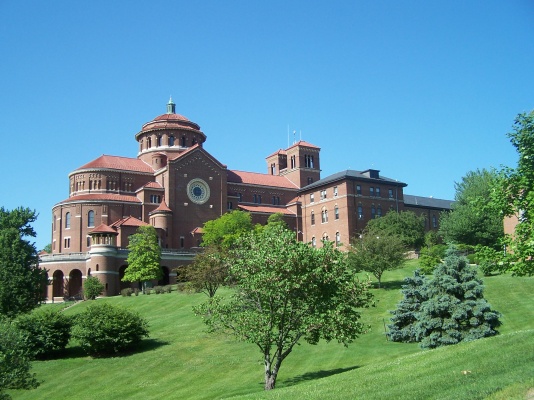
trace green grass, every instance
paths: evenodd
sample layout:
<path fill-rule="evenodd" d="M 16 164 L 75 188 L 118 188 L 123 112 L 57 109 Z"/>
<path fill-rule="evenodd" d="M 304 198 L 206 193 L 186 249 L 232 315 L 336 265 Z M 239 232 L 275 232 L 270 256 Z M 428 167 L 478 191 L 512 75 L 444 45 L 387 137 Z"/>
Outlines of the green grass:
<path fill-rule="evenodd" d="M 158 399 L 214 399 L 243 395 L 247 398 L 324 399 L 333 398 L 489 398 L 494 399 L 525 398 L 527 391 L 534 386 L 532 370 L 534 349 L 534 278 L 517 278 L 504 275 L 485 278 L 486 297 L 493 307 L 503 314 L 501 336 L 431 351 L 421 351 L 417 344 L 402 344 L 385 341 L 384 322 L 388 322 L 389 312 L 401 298 L 399 290 L 403 277 L 411 274 L 417 263 L 412 261 L 402 270 L 387 272 L 383 279 L 383 289 L 373 289 L 377 302 L 376 307 L 364 311 L 364 322 L 371 324 L 371 331 L 363 335 L 347 348 L 335 343 L 321 343 L 315 346 L 305 344 L 298 346 L 282 364 L 276 390 L 269 393 L 263 393 L 263 367 L 260 353 L 254 345 L 235 342 L 229 338 L 207 334 L 201 320 L 192 314 L 191 306 L 205 300 L 204 294 L 188 295 L 176 292 L 169 294 L 99 299 L 128 307 L 137 311 L 149 321 L 151 336 L 135 353 L 120 357 L 93 359 L 84 355 L 74 342 L 63 359 L 33 362 L 33 369 L 41 383 L 39 388 L 29 391 L 9 391 L 14 399 L 120 399 L 129 398 Z M 83 302 L 69 308 L 65 313 L 74 314 L 84 309 L 90 302 Z M 461 370 L 471 370 L 469 375 L 462 375 Z"/>

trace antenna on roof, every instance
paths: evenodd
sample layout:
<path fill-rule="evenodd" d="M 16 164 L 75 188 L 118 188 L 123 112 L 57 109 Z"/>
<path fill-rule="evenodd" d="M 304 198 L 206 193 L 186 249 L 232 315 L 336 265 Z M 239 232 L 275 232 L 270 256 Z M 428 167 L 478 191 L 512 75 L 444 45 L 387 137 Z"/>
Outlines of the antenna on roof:
<path fill-rule="evenodd" d="M 302 132 L 300 129 L 300 135 L 299 140 L 302 141 Z"/>
<path fill-rule="evenodd" d="M 297 143 L 296 142 L 296 130 L 293 130 L 293 140 L 294 138 L 293 144 Z"/>
<path fill-rule="evenodd" d="M 290 140 L 289 125 L 288 123 L 287 128 L 287 146 L 289 149 Z"/>

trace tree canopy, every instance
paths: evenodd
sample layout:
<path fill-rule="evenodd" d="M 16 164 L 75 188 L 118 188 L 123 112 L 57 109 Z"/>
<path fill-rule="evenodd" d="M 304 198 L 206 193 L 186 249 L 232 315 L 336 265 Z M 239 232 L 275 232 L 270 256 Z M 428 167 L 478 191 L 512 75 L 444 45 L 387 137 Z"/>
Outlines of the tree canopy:
<path fill-rule="evenodd" d="M 37 218 L 35 211 L 22 207 L 9 211 L 1 207 L 0 212 L 0 314 L 12 317 L 20 313 L 27 312 L 38 306 L 43 299 L 43 287 L 47 284 L 45 271 L 39 268 L 37 252 L 34 244 L 29 242 L 26 238 L 35 237 L 35 232 L 31 225 Z"/>
<path fill-rule="evenodd" d="M 161 249 L 158 242 L 157 232 L 153 226 L 147 225 L 138 228 L 136 233 L 129 237 L 127 264 L 128 263 L 124 276 L 121 280 L 132 282 L 143 282 L 143 292 L 145 292 L 147 282 L 153 280 L 160 279 L 162 275 L 162 270 L 160 265 L 161 253 Z"/>
<path fill-rule="evenodd" d="M 399 212 L 393 211 L 389 211 L 385 216 L 370 220 L 366 226 L 366 230 L 372 232 L 378 236 L 396 236 L 400 238 L 404 246 L 408 249 L 414 249 L 419 248 L 424 244 L 425 238 L 425 220 L 424 216 L 417 216 L 413 211 L 403 211 Z"/>
<path fill-rule="evenodd" d="M 534 110 L 529 113 L 523 113 L 518 115 L 515 121 L 512 132 L 507 135 L 519 154 L 517 168 L 503 168 L 500 172 L 492 191 L 490 207 L 499 210 L 502 216 L 507 217 L 516 216 L 518 220 L 514 234 L 506 236 L 505 241 L 508 252 L 505 260 L 511 271 L 517 275 L 534 275 L 534 142 Z"/>
<path fill-rule="evenodd" d="M 214 220 L 208 221 L 203 225 L 203 230 L 202 247 L 212 246 L 223 247 L 227 248 L 231 247 L 236 240 L 240 235 L 253 229 L 252 219 L 249 212 L 234 210 L 224 214 L 220 217 Z"/>
<path fill-rule="evenodd" d="M 345 254 L 335 249 L 331 243 L 325 243 L 324 247 L 317 249 L 296 240 L 295 233 L 278 225 L 271 228 L 249 232 L 236 240 L 230 265 L 230 273 L 237 288 L 230 298 L 222 299 L 218 296 L 195 308 L 195 313 L 202 316 L 210 331 L 226 332 L 239 340 L 256 344 L 263 355 L 266 390 L 274 388 L 281 364 L 301 339 L 315 345 L 321 339 L 338 341 L 345 344 L 352 342 L 358 335 L 366 331 L 367 327 L 360 321 L 361 309 L 371 304 L 372 296 L 368 290 L 369 282 L 360 282 L 347 263 Z"/>
<path fill-rule="evenodd" d="M 406 259 L 406 249 L 401 238 L 394 234 L 389 234 L 384 231 L 372 231 L 366 230 L 361 236 L 353 239 L 349 251 L 349 262 L 355 271 L 366 271 L 372 273 L 378 281 L 379 289 L 381 285 L 381 279 L 384 272 L 401 268 Z"/>
<path fill-rule="evenodd" d="M 205 248 L 203 252 L 196 254 L 194 262 L 179 269 L 181 279 L 188 281 L 194 291 L 205 293 L 210 298 L 215 295 L 219 287 L 225 284 L 228 274 L 228 257 L 227 250 L 212 245 Z"/>
<path fill-rule="evenodd" d="M 504 234 L 502 216 L 495 208 L 485 207 L 491 194 L 497 176 L 496 172 L 477 169 L 466 174 L 459 183 L 455 183 L 455 201 L 450 212 L 442 213 L 440 217 L 440 228 L 439 232 L 445 242 L 470 245 L 474 246 L 481 245 L 493 248 L 498 248 Z"/>

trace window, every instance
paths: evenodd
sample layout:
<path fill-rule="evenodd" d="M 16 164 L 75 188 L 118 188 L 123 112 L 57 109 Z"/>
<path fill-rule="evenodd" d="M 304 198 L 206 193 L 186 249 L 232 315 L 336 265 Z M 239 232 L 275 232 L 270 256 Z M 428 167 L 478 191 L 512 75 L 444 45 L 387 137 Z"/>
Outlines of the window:
<path fill-rule="evenodd" d="M 380 218 L 382 215 L 382 210 L 380 204 L 377 208 L 377 218 Z"/>
<path fill-rule="evenodd" d="M 339 247 L 341 243 L 340 237 L 340 233 L 338 232 L 336 232 L 335 237 L 335 241 L 336 247 Z"/>
<path fill-rule="evenodd" d="M 94 211 L 92 210 L 91 209 L 88 213 L 88 227 L 94 227 Z"/>
<path fill-rule="evenodd" d="M 159 195 L 150 195 L 150 203 L 156 204 L 161 202 L 161 196 Z"/>
<path fill-rule="evenodd" d="M 362 193 L 361 189 L 361 185 L 356 185 L 356 194 L 361 195 Z"/>
<path fill-rule="evenodd" d="M 311 217 L 310 215 L 311 219 L 311 225 L 315 225 L 315 216 L 313 211 L 311 211 Z"/>
<path fill-rule="evenodd" d="M 53 231 L 56 231 L 56 216 L 54 213 L 53 218 Z"/>
<path fill-rule="evenodd" d="M 297 168 L 296 167 L 296 156 L 294 155 L 292 155 L 290 159 L 291 163 L 291 169 Z"/>
<path fill-rule="evenodd" d="M 70 237 L 66 237 L 65 239 L 64 237 L 64 247 L 65 249 L 70 248 Z"/>
<path fill-rule="evenodd" d="M 369 196 L 374 197 L 374 188 L 372 187 L 369 188 L 370 194 L 371 195 Z"/>
<path fill-rule="evenodd" d="M 162 138 L 161 136 L 157 136 L 157 147 L 160 147 L 162 144 Z"/>
<path fill-rule="evenodd" d="M 174 146 L 174 142 L 175 140 L 174 136 L 170 136 L 169 139 L 168 145 L 170 146 Z"/>
<path fill-rule="evenodd" d="M 334 209 L 335 219 L 335 220 L 339 220 L 339 209 L 337 205 L 336 205 Z"/>
<path fill-rule="evenodd" d="M 433 228 L 437 228 L 437 219 L 435 215 L 432 215 L 432 222 Z"/>
<path fill-rule="evenodd" d="M 151 148 L 152 146 L 151 144 L 152 140 L 151 142 L 151 137 L 148 137 L 147 140 L 147 148 Z"/>
<path fill-rule="evenodd" d="M 233 205 L 231 201 L 228 201 L 227 204 L 227 208 L 228 210 L 232 210 L 233 209 Z"/>
<path fill-rule="evenodd" d="M 376 187 L 375 192 L 376 190 L 376 197 L 380 197 L 380 187 Z"/>
<path fill-rule="evenodd" d="M 197 142 L 197 141 L 194 137 L 192 140 L 192 146 L 194 146 Z"/>
<path fill-rule="evenodd" d="M 181 236 L 180 239 L 180 248 L 184 248 L 185 246 L 185 237 Z"/>
<path fill-rule="evenodd" d="M 336 186 L 334 186 L 333 191 L 333 196 L 336 197 L 338 196 L 338 187 Z"/>
<path fill-rule="evenodd" d="M 273 196 L 272 201 L 274 202 L 271 204 L 276 205 L 280 205 L 280 198 L 277 196 Z"/>
<path fill-rule="evenodd" d="M 310 203 L 314 203 L 314 193 L 311 193 L 310 196 Z"/>
<path fill-rule="evenodd" d="M 360 202 L 357 207 L 358 211 L 357 211 L 358 213 L 358 217 L 359 219 L 363 219 L 363 207 Z"/>
<path fill-rule="evenodd" d="M 320 192 L 320 196 L 321 200 L 323 200 L 327 198 L 327 194 L 326 190 L 321 190 Z"/>
<path fill-rule="evenodd" d="M 311 244 L 314 249 L 316 246 L 316 238 L 314 237 L 312 237 Z"/>
<path fill-rule="evenodd" d="M 393 189 L 388 189 L 388 197 L 391 199 L 393 199 Z"/>
<path fill-rule="evenodd" d="M 329 237 L 327 233 L 324 233 L 322 239 L 323 242 L 329 241 Z"/>
<path fill-rule="evenodd" d="M 184 136 L 182 136 L 181 141 L 181 147 L 186 147 L 186 137 Z"/>
<path fill-rule="evenodd" d="M 89 236 L 87 236 L 86 241 L 86 245 L 87 247 L 91 247 L 91 237 Z"/>
<path fill-rule="evenodd" d="M 67 212 L 65 216 L 65 227 L 66 229 L 70 229 L 71 217 L 70 219 L 71 215 L 70 212 Z"/>
<path fill-rule="evenodd" d="M 371 219 L 374 219 L 376 216 L 376 210 L 374 205 L 372 205 L 371 208 Z"/>
<path fill-rule="evenodd" d="M 328 216 L 327 209 L 323 209 L 322 212 L 322 223 L 327 223 L 328 221 Z"/>
<path fill-rule="evenodd" d="M 257 204 L 261 204 L 262 201 L 261 196 L 261 195 L 254 194 L 253 197 L 253 202 Z"/>
<path fill-rule="evenodd" d="M 242 193 L 238 193 L 237 195 L 238 199 L 238 202 L 242 202 Z"/>
<path fill-rule="evenodd" d="M 305 167 L 308 168 L 313 168 L 314 162 L 314 160 L 313 155 L 305 155 Z"/>
<path fill-rule="evenodd" d="M 277 164 L 273 163 L 271 165 L 271 175 L 275 175 L 276 169 L 276 165 Z"/>
<path fill-rule="evenodd" d="M 309 177 L 307 179 L 307 183 L 308 185 L 313 183 L 313 178 Z"/>

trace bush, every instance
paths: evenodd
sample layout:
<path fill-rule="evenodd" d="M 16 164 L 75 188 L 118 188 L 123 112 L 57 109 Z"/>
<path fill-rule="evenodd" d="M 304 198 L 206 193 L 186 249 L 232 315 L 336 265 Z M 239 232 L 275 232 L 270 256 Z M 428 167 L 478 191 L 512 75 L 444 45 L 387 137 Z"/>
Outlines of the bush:
<path fill-rule="evenodd" d="M 139 288 L 135 288 L 134 291 L 135 296 L 138 296 L 140 292 L 140 289 Z"/>
<path fill-rule="evenodd" d="M 445 253 L 447 246 L 445 245 L 433 245 L 435 246 L 427 247 L 421 249 L 420 258 L 420 267 L 421 271 L 425 274 L 432 274 L 436 266 L 440 264 L 445 255 Z"/>
<path fill-rule="evenodd" d="M 85 281 L 83 286 L 84 288 L 84 297 L 89 300 L 93 300 L 103 292 L 105 287 L 103 283 L 96 277 L 92 276 L 88 276 Z"/>
<path fill-rule="evenodd" d="M 163 286 L 154 286 L 153 289 L 155 294 L 160 294 L 165 293 L 164 288 Z"/>
<path fill-rule="evenodd" d="M 30 373 L 31 365 L 31 354 L 27 347 L 27 335 L 7 320 L 0 319 L 0 399 L 10 399 L 10 396 L 2 392 L 6 389 L 29 389 L 37 387 L 38 383 L 34 375 Z"/>
<path fill-rule="evenodd" d="M 177 286 L 177 291 L 182 292 L 186 291 L 186 287 L 187 283 L 185 282 L 179 282 L 178 284 L 177 282 L 176 288 Z"/>
<path fill-rule="evenodd" d="M 28 335 L 28 349 L 35 358 L 46 358 L 51 356 L 55 353 L 64 350 L 68 343 L 71 336 L 71 328 L 73 324 L 73 319 L 59 311 L 47 310 L 21 315 L 15 320 L 15 325 L 22 331 Z"/>
<path fill-rule="evenodd" d="M 108 303 L 98 303 L 90 306 L 83 312 L 77 315 L 76 322 L 72 332 L 73 338 L 77 339 L 81 347 L 89 354 L 93 356 L 101 356 L 113 354 L 126 351 L 140 342 L 143 337 L 148 337 L 148 323 L 139 314 L 120 307 L 114 306 Z"/>
<path fill-rule="evenodd" d="M 164 291 L 167 293 L 171 293 L 172 291 L 172 285 L 167 285 L 165 286 L 164 287 Z"/>
<path fill-rule="evenodd" d="M 130 297 L 134 292 L 132 288 L 125 288 L 121 290 L 121 296 L 126 297 Z"/>

